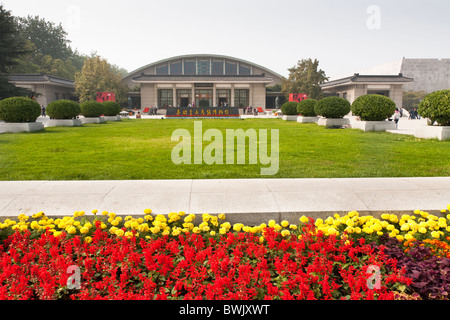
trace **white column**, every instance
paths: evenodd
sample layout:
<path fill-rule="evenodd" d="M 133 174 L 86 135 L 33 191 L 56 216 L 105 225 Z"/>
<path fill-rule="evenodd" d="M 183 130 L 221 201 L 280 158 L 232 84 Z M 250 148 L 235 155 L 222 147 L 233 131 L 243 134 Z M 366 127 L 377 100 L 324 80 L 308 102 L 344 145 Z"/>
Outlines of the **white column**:
<path fill-rule="evenodd" d="M 217 97 L 216 86 L 214 83 L 213 88 L 213 106 L 215 106 L 219 107 L 220 106 L 216 105 Z"/>
<path fill-rule="evenodd" d="M 175 100 L 177 100 L 176 93 L 176 87 L 174 83 L 173 88 L 173 107 L 178 107 L 176 103 L 178 102 Z"/>
<path fill-rule="evenodd" d="M 230 106 L 233 107 L 238 107 L 240 106 L 235 106 L 235 99 L 234 84 L 232 84 L 231 87 L 231 101 Z"/>

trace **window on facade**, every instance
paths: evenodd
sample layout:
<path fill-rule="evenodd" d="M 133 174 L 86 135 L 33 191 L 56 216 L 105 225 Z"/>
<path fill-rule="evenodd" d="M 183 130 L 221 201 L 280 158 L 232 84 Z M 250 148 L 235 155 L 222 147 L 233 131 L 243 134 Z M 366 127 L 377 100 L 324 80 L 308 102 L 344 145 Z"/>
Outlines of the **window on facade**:
<path fill-rule="evenodd" d="M 187 75 L 194 75 L 196 74 L 195 61 L 196 60 L 185 60 L 184 63 L 184 74 Z"/>
<path fill-rule="evenodd" d="M 229 106 L 230 106 L 231 90 L 225 89 L 218 89 L 216 92 L 216 106 L 222 107 Z"/>
<path fill-rule="evenodd" d="M 200 75 L 210 75 L 210 61 L 209 59 L 207 60 L 198 60 L 197 67 L 197 74 Z"/>
<path fill-rule="evenodd" d="M 240 63 L 239 70 L 239 74 L 242 75 L 250 75 L 251 73 L 251 68 L 248 66 L 241 64 Z"/>
<path fill-rule="evenodd" d="M 249 90 L 247 89 L 235 89 L 235 102 L 234 106 L 242 108 L 243 107 L 245 108 L 249 106 Z"/>
<path fill-rule="evenodd" d="M 160 89 L 162 90 L 158 90 L 158 108 L 166 108 L 173 105 L 173 90 L 171 89 Z"/>
<path fill-rule="evenodd" d="M 195 90 L 195 100 L 196 106 L 201 107 L 212 107 L 213 105 L 213 90 L 206 90 L 201 89 L 203 90 Z"/>
<path fill-rule="evenodd" d="M 225 69 L 225 74 L 228 75 L 237 75 L 237 64 L 233 62 L 227 61 L 226 60 Z"/>
<path fill-rule="evenodd" d="M 192 101 L 192 90 L 190 89 L 180 89 L 178 90 L 177 91 L 177 107 L 187 107 Z"/>
<path fill-rule="evenodd" d="M 156 68 L 156 74 L 159 75 L 168 75 L 169 73 L 168 65 L 162 65 L 164 66 L 160 66 Z"/>
<path fill-rule="evenodd" d="M 170 74 L 173 75 L 181 75 L 182 73 L 182 65 L 181 61 L 176 61 L 178 62 L 172 62 L 170 65 Z"/>
<path fill-rule="evenodd" d="M 219 61 L 213 61 L 212 64 L 212 70 L 211 74 L 214 75 L 222 75 L 224 74 L 223 61 L 217 60 Z"/>

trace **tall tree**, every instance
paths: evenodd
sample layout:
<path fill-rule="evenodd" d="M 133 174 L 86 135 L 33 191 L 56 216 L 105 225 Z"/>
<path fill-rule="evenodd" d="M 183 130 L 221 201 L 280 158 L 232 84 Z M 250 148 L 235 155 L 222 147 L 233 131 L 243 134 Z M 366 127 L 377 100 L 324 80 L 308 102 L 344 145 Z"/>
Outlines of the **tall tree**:
<path fill-rule="evenodd" d="M 288 78 L 283 80 L 282 87 L 282 91 L 287 97 L 291 93 L 306 93 L 311 99 L 320 99 L 322 96 L 322 91 L 320 85 L 321 84 L 328 80 L 328 78 L 323 70 L 319 69 L 319 60 L 303 59 L 298 61 L 297 65 L 292 68 L 288 69 L 290 73 Z"/>
<path fill-rule="evenodd" d="M 80 102 L 95 100 L 97 92 L 114 92 L 116 95 L 116 101 L 120 103 L 126 102 L 127 98 L 126 96 L 128 88 L 121 83 L 122 75 L 104 59 L 97 55 L 93 54 L 85 60 L 82 70 L 75 75 L 75 82 L 76 92 L 79 97 Z"/>
<path fill-rule="evenodd" d="M 11 68 L 16 64 L 19 57 L 27 52 L 22 41 L 18 35 L 18 29 L 13 17 L 9 11 L 5 10 L 2 4 L 0 4 L 0 82 L 0 99 L 1 99 L 16 95 L 25 95 L 31 92 L 16 87 L 12 84 L 8 82 L 7 75 Z"/>

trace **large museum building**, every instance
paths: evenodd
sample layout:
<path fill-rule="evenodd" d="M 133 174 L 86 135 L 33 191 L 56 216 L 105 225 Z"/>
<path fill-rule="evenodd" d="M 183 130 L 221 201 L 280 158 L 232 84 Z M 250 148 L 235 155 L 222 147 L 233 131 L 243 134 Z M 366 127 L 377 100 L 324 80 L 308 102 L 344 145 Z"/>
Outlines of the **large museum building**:
<path fill-rule="evenodd" d="M 163 60 L 150 64 L 130 73 L 123 78 L 123 82 L 130 88 L 136 88 L 129 95 L 141 109 L 152 107 L 163 109 L 169 107 L 186 107 L 191 106 L 214 107 L 223 106 L 244 108 L 249 107 L 275 107 L 275 100 L 278 96 L 282 97 L 281 93 L 266 89 L 282 82 L 282 76 L 266 68 L 251 62 L 227 56 L 217 55 L 184 55 Z"/>

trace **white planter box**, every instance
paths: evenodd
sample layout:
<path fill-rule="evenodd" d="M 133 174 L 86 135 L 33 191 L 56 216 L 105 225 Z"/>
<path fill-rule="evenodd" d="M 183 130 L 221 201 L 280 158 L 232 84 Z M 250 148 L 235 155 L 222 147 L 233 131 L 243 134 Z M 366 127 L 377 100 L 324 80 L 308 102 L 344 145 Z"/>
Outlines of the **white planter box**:
<path fill-rule="evenodd" d="M 82 126 L 82 121 L 79 119 L 63 119 L 65 120 L 59 119 L 52 119 L 54 120 L 50 120 L 45 123 L 45 127 L 77 127 Z"/>
<path fill-rule="evenodd" d="M 318 125 L 323 126 L 346 126 L 350 125 L 350 120 L 347 118 L 320 118 L 318 121 Z"/>
<path fill-rule="evenodd" d="M 392 130 L 396 130 L 396 125 L 394 121 L 354 121 L 352 124 L 352 128 L 357 129 L 359 129 L 365 131 L 381 131 Z"/>
<path fill-rule="evenodd" d="M 83 117 L 85 118 L 80 118 L 83 124 L 90 124 L 95 123 L 93 124 L 98 124 L 106 122 L 104 118 L 105 117 L 97 117 L 89 118 Z"/>
<path fill-rule="evenodd" d="M 288 121 L 297 121 L 298 115 L 283 115 L 282 118 L 283 120 Z"/>
<path fill-rule="evenodd" d="M 429 139 L 435 138 L 439 140 L 450 140 L 450 127 L 448 126 L 420 126 L 414 130 L 414 136 L 418 138 L 422 138 Z"/>
<path fill-rule="evenodd" d="M 44 124 L 40 122 L 35 122 L 31 123 L 0 123 L 0 132 L 12 133 L 31 132 L 35 132 L 39 131 L 44 130 Z"/>
<path fill-rule="evenodd" d="M 317 123 L 319 119 L 319 117 L 306 117 L 300 116 L 297 118 L 297 122 L 302 123 Z"/>
<path fill-rule="evenodd" d="M 120 121 L 123 119 L 118 115 L 116 116 L 104 116 L 102 117 L 106 120 L 104 121 Z"/>

